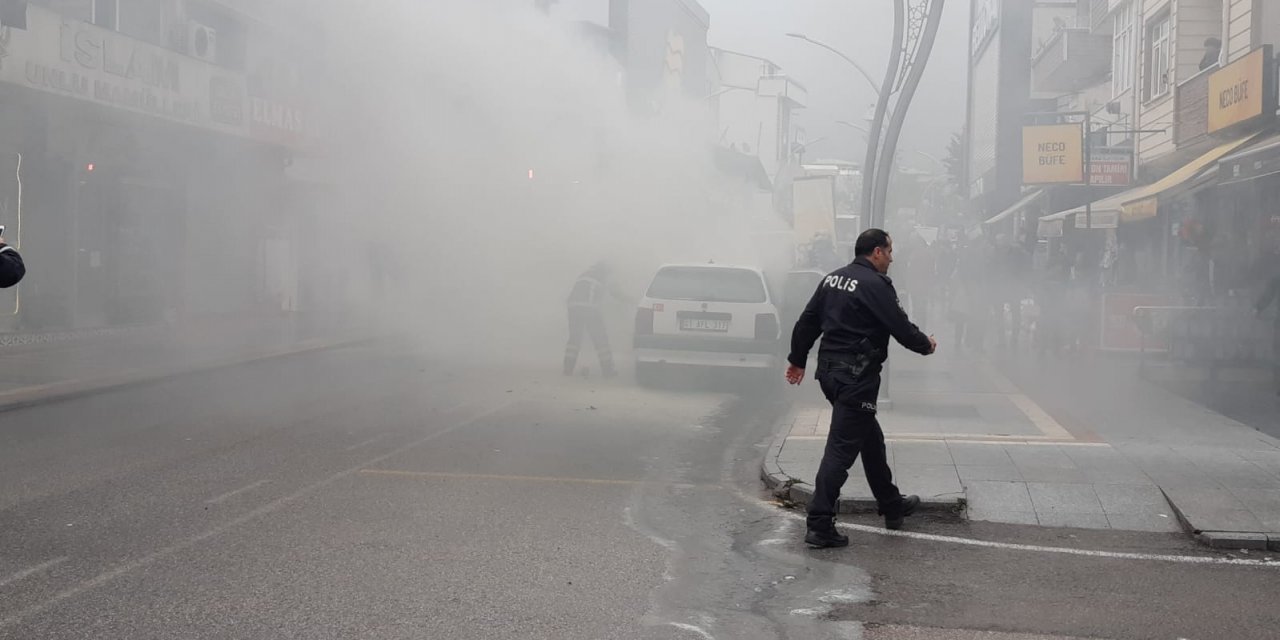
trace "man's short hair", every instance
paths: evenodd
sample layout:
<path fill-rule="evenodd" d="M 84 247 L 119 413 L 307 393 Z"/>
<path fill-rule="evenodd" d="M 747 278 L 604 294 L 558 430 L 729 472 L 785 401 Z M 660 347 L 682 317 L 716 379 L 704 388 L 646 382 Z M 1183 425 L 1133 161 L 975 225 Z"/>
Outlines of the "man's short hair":
<path fill-rule="evenodd" d="M 876 228 L 872 228 L 867 230 L 860 234 L 856 241 L 855 248 L 855 257 L 862 257 L 871 255 L 877 248 L 888 247 L 890 240 L 890 236 L 886 231 Z"/>

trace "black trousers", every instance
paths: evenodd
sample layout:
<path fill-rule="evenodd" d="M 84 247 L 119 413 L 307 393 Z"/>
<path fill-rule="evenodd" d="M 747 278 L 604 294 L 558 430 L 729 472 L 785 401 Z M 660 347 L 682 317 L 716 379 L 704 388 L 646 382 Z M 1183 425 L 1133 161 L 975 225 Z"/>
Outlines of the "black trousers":
<path fill-rule="evenodd" d="M 568 307 L 569 337 L 564 356 L 564 373 L 569 376 L 574 372 L 584 338 L 589 335 L 600 360 L 602 371 L 605 375 L 612 375 L 616 370 L 603 316 L 598 310 L 588 307 Z"/>
<path fill-rule="evenodd" d="M 823 456 L 816 477 L 814 495 L 808 510 L 808 525 L 810 529 L 831 529 L 837 509 L 839 494 L 848 477 L 848 471 L 861 453 L 867 481 L 882 513 L 891 513 L 901 505 L 902 497 L 892 478 L 892 472 L 888 464 L 884 434 L 877 420 L 875 411 L 863 406 L 869 390 L 872 404 L 878 389 L 878 381 L 857 380 L 851 372 L 840 365 L 820 362 L 818 376 L 824 394 L 833 407 L 832 422 Z"/>

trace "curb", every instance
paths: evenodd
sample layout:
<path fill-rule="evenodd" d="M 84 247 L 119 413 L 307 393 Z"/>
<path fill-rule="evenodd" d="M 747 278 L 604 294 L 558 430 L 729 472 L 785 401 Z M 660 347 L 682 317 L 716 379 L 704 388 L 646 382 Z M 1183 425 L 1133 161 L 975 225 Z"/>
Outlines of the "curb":
<path fill-rule="evenodd" d="M 788 506 L 807 506 L 813 496 L 813 487 L 811 483 L 787 474 L 777 462 L 789 433 L 787 429 L 788 423 L 784 423 L 779 428 L 771 445 L 766 452 L 761 468 L 761 478 L 767 489 L 777 498 Z M 957 517 L 964 519 L 964 511 L 968 501 L 963 497 L 953 497 L 937 499 L 923 497 L 916 513 L 924 513 Z M 878 513 L 878 504 L 872 497 L 841 497 L 838 501 L 837 512 L 841 514 L 851 514 Z"/>
<path fill-rule="evenodd" d="M 187 375 L 303 354 L 352 346 L 373 341 L 373 336 L 338 340 L 314 339 L 300 342 L 293 345 L 220 360 L 207 361 L 183 366 L 162 367 L 119 374 L 55 382 L 0 393 L 0 413 L 140 385 L 171 377 Z"/>
<path fill-rule="evenodd" d="M 1218 549 L 1261 550 L 1280 551 L 1280 532 L 1209 531 L 1196 529 L 1185 514 L 1162 488 L 1162 494 L 1174 513 L 1182 529 L 1196 541 L 1208 547 Z"/>

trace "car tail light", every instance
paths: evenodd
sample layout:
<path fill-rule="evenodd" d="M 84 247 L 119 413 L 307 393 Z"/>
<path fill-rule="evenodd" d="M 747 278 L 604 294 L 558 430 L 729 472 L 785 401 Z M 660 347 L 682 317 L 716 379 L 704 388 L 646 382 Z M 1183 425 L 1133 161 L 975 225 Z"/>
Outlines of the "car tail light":
<path fill-rule="evenodd" d="M 776 314 L 757 314 L 755 321 L 755 338 L 758 340 L 774 340 L 778 338 L 779 332 L 779 322 Z"/>
<path fill-rule="evenodd" d="M 639 308 L 636 313 L 635 322 L 635 335 L 652 335 L 654 324 L 654 311 L 650 308 Z"/>

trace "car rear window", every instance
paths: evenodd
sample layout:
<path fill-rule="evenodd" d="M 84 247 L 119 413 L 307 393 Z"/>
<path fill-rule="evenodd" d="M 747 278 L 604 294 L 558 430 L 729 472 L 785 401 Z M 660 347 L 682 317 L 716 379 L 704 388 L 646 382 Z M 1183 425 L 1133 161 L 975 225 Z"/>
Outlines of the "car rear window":
<path fill-rule="evenodd" d="M 740 303 L 762 303 L 768 299 L 761 277 L 756 272 L 740 269 L 692 267 L 668 267 L 659 271 L 649 289 L 648 296 L 655 299 Z"/>

